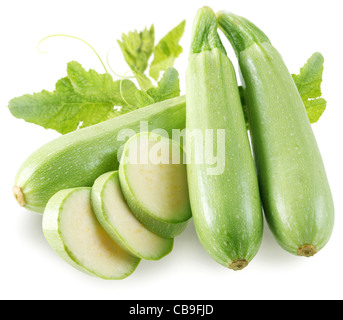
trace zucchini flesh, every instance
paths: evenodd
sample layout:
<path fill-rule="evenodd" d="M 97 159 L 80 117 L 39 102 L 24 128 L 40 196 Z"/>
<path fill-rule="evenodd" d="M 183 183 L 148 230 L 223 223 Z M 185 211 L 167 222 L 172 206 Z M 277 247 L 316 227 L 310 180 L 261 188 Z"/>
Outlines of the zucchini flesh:
<path fill-rule="evenodd" d="M 264 211 L 270 228 L 281 246 L 286 250 L 296 255 L 311 256 L 315 254 L 325 246 L 331 235 L 334 223 L 334 204 L 321 155 L 301 98 L 292 78 L 280 54 L 272 45 L 265 34 L 248 20 L 229 13 L 221 12 L 217 15 L 220 27 L 231 43 L 237 55 L 242 78 L 252 142 L 257 168 Z"/>
<path fill-rule="evenodd" d="M 18 171 L 15 180 L 14 194 L 19 204 L 37 213 L 43 213 L 48 200 L 57 192 L 64 189 L 79 187 L 90 187 L 101 174 L 119 169 L 118 151 L 128 137 L 118 140 L 118 134 L 127 134 L 131 136 L 140 131 L 141 122 L 148 122 L 149 130 L 160 128 L 164 129 L 171 137 L 172 129 L 185 129 L 185 97 L 181 96 L 145 107 L 90 127 L 79 130 L 57 138 L 43 146 L 26 159 Z"/>
<path fill-rule="evenodd" d="M 132 137 L 125 145 L 119 168 L 119 173 L 120 181 L 124 196 L 132 212 L 143 225 L 148 229 L 164 238 L 173 238 L 181 234 L 187 226 L 192 215 L 190 207 L 187 180 L 186 166 L 184 163 L 183 151 L 179 143 L 168 138 L 149 132 L 143 132 Z"/>
<path fill-rule="evenodd" d="M 75 189 L 62 190 L 55 194 L 48 202 L 43 219 L 43 228 L 44 234 L 49 244 L 59 256 L 75 268 L 87 274 L 110 280 L 117 280 L 125 278 L 133 273 L 140 261 L 140 259 L 124 251 L 117 243 L 113 241 L 99 223 L 96 218 L 92 209 L 90 192 L 90 188 L 73 188 Z"/>
<path fill-rule="evenodd" d="M 115 241 L 124 249 L 133 255 L 146 260 L 159 260 L 171 252 L 173 247 L 174 240 L 163 238 L 145 228 L 135 217 L 129 208 L 122 193 L 120 184 L 118 171 L 103 174 L 103 175 L 97 178 L 92 188 L 91 196 L 93 209 L 98 220 L 103 227 L 112 238 Z"/>
<path fill-rule="evenodd" d="M 187 168 L 189 191 L 194 223 L 200 242 L 213 259 L 224 266 L 236 270 L 241 270 L 251 261 L 258 251 L 261 243 L 263 228 L 263 219 L 256 173 L 248 137 L 234 69 L 221 43 L 217 30 L 217 22 L 215 14 L 210 8 L 205 7 L 200 9 L 194 21 L 191 50 L 187 72 L 186 142 Z M 197 151 L 198 145 L 194 139 L 193 132 L 200 132 L 204 138 L 208 129 L 213 130 L 213 149 L 217 154 L 225 150 L 223 169 L 222 173 L 212 174 L 213 165 L 209 162 L 205 161 L 198 163 L 199 156 L 204 159 L 213 150 L 206 150 L 206 144 L 201 153 Z M 218 130 L 225 131 L 225 137 L 220 137 Z"/>

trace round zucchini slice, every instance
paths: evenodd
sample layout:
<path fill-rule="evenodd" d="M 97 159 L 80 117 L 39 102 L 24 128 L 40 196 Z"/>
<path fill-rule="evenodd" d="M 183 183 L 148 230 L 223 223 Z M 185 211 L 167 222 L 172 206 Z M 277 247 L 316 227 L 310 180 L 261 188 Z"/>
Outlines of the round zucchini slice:
<path fill-rule="evenodd" d="M 125 278 L 132 274 L 140 262 L 140 259 L 130 254 L 121 248 L 107 233 L 101 226 L 96 218 L 92 209 L 91 200 L 91 188 L 76 188 L 74 189 L 62 190 L 55 194 L 49 201 L 46 207 L 43 217 L 43 230 L 45 237 L 50 245 L 59 256 L 75 268 L 88 274 L 110 280 L 116 280 Z"/>
<path fill-rule="evenodd" d="M 111 237 L 124 249 L 136 256 L 146 260 L 159 260 L 171 252 L 173 247 L 174 240 L 163 238 L 149 230 L 141 224 L 133 214 L 127 204 L 122 193 L 119 180 L 119 173 L 116 171 L 103 174 L 96 180 L 92 189 L 91 197 L 93 208 L 99 222 Z"/>
<path fill-rule="evenodd" d="M 119 168 L 119 174 L 121 187 L 125 198 L 131 210 L 140 222 L 150 230 L 159 235 L 166 238 L 173 238 L 181 234 L 185 229 L 192 215 L 190 206 L 188 190 L 186 167 L 184 163 L 185 158 L 180 144 L 175 141 L 154 133 L 144 132 L 136 135 L 129 139 L 125 144 Z"/>

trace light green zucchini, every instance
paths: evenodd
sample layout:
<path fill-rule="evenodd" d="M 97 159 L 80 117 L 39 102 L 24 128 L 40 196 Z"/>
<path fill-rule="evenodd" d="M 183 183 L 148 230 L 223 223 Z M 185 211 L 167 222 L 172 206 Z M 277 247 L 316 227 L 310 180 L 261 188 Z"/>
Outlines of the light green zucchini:
<path fill-rule="evenodd" d="M 256 173 L 246 128 L 235 72 L 231 62 L 228 57 L 217 32 L 217 22 L 215 14 L 210 8 L 205 7 L 199 10 L 194 22 L 191 49 L 186 81 L 187 88 L 186 127 L 186 146 L 188 182 L 192 212 L 197 233 L 201 243 L 214 260 L 228 268 L 236 270 L 240 270 L 247 266 L 257 253 L 261 243 L 263 228 L 263 219 Z M 199 145 L 204 143 L 205 139 L 198 141 L 194 140 L 194 132 L 200 132 L 202 137 L 206 137 L 206 132 L 213 132 L 213 149 L 217 154 L 224 153 L 223 157 L 218 158 L 218 172 L 213 172 L 214 166 L 210 161 L 206 161 L 208 154 L 213 154 L 212 147 L 205 145 L 199 152 Z M 203 161 L 199 162 L 200 157 Z"/>
<path fill-rule="evenodd" d="M 122 193 L 119 180 L 119 173 L 117 171 L 104 174 L 97 179 L 92 188 L 91 196 L 93 209 L 98 220 L 103 227 L 111 237 L 115 241 L 124 249 L 133 255 L 146 260 L 159 260 L 171 252 L 173 247 L 174 240 L 163 238 L 145 228 L 136 218 L 132 213 L 127 204 Z"/>
<path fill-rule="evenodd" d="M 184 160 L 183 151 L 179 143 L 166 137 L 148 132 L 143 132 L 129 139 L 125 145 L 120 164 L 119 171 L 120 182 L 124 196 L 131 210 L 137 218 L 146 228 L 159 235 L 166 238 L 173 238 L 179 235 L 185 230 L 192 215 L 191 213 L 189 200 L 186 167 Z"/>
<path fill-rule="evenodd" d="M 220 27 L 231 43 L 237 55 L 242 78 L 254 153 L 257 167 L 262 200 L 266 217 L 270 227 L 280 245 L 286 250 L 296 255 L 305 256 L 312 256 L 324 247 L 328 241 L 332 232 L 334 223 L 334 204 L 321 155 L 301 98 L 294 82 L 279 52 L 274 48 L 265 34 L 253 24 L 244 18 L 225 12 L 220 12 L 217 16 Z"/>
<path fill-rule="evenodd" d="M 58 255 L 75 268 L 88 274 L 105 279 L 115 280 L 125 278 L 134 272 L 140 261 L 140 259 L 131 255 L 125 251 L 115 242 L 108 235 L 98 222 L 93 212 L 91 203 L 90 188 L 76 188 L 72 189 L 62 190 L 55 194 L 48 202 L 43 218 L 43 229 L 45 237 L 50 245 Z"/>
<path fill-rule="evenodd" d="M 130 136 L 140 132 L 141 121 L 149 124 L 149 130 L 160 128 L 165 129 L 171 137 L 172 129 L 185 129 L 185 97 L 177 97 L 129 113 L 93 126 L 76 131 L 58 138 L 48 143 L 29 156 L 19 169 L 15 179 L 15 185 L 13 189 L 15 197 L 20 205 L 38 213 L 43 213 L 47 202 L 56 192 L 65 189 L 77 187 L 91 187 L 95 181 L 101 174 L 118 169 L 119 163 L 117 152 L 127 139 L 126 134 Z M 119 139 L 118 135 L 125 135 Z"/>

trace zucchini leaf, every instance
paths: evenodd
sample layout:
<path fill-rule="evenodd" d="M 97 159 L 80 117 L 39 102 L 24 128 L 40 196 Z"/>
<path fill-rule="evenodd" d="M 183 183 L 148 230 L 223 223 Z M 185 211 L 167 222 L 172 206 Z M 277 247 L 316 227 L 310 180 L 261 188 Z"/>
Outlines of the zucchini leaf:
<path fill-rule="evenodd" d="M 154 58 L 150 66 L 149 72 L 149 76 L 156 81 L 158 81 L 162 72 L 173 66 L 176 58 L 181 54 L 183 50 L 179 43 L 180 40 L 183 35 L 186 21 L 183 21 L 160 40 L 156 47 L 154 46 L 155 36 L 154 25 L 151 26 L 150 30 L 145 29 L 140 32 L 135 31 L 122 35 L 122 40 L 118 42 L 125 60 L 134 74 L 135 77 L 141 89 L 146 91 L 154 87 L 152 81 L 145 73 L 148 67 L 150 57 L 154 52 Z"/>
<path fill-rule="evenodd" d="M 153 87 L 147 90 L 147 94 L 154 99 L 155 102 L 159 102 L 162 101 L 176 97 L 180 95 L 179 74 L 177 70 L 173 67 L 169 67 L 164 73 L 161 79 L 158 83 L 158 87 Z"/>
<path fill-rule="evenodd" d="M 77 62 L 73 61 L 68 63 L 67 68 L 67 77 L 61 79 L 56 83 L 55 90 L 51 92 L 44 90 L 38 93 L 24 95 L 10 100 L 9 105 L 9 109 L 13 116 L 41 126 L 47 129 L 52 129 L 62 134 L 66 134 L 75 130 L 96 124 L 109 119 L 145 106 L 180 95 L 178 72 L 173 68 L 168 69 L 159 83 L 157 87 L 150 88 L 147 92 L 138 89 L 132 81 L 126 79 L 115 81 L 109 73 L 101 74 L 91 69 L 87 71 Z"/>
<path fill-rule="evenodd" d="M 76 92 L 68 78 L 62 78 L 56 84 L 55 90 L 51 92 L 44 90 L 39 93 L 29 94 L 13 99 L 9 102 L 9 108 L 13 116 L 23 119 L 28 122 L 36 124 L 48 129 L 53 129 L 63 134 L 76 130 L 80 126 L 85 126 L 100 122 L 107 119 L 113 111 L 113 106 L 108 102 L 86 99 Z"/>
<path fill-rule="evenodd" d="M 44 90 L 39 93 L 27 94 L 10 100 L 9 105 L 9 109 L 13 116 L 41 126 L 47 129 L 53 129 L 63 134 L 101 122 L 136 109 L 145 105 L 145 102 L 134 83 L 130 80 L 114 81 L 109 73 L 100 74 L 93 70 L 86 71 L 79 63 L 72 61 L 67 65 L 67 77 L 61 79 L 56 83 L 55 90 L 51 92 Z"/>
<path fill-rule="evenodd" d="M 154 25 L 152 25 L 149 30 L 146 28 L 140 32 L 134 31 L 127 34 L 122 34 L 122 41 L 118 40 L 118 43 L 122 51 L 124 58 L 128 65 L 135 74 L 144 74 L 144 73 L 148 66 L 148 61 L 154 50 L 155 34 Z"/>
<path fill-rule="evenodd" d="M 325 99 L 320 96 L 322 96 L 321 85 L 322 82 L 324 58 L 318 51 L 310 57 L 306 63 L 301 69 L 298 75 L 293 74 L 292 76 L 300 94 L 305 106 L 310 122 L 313 123 L 317 122 L 325 110 L 327 103 Z"/>
<path fill-rule="evenodd" d="M 186 22 L 185 20 L 169 32 L 166 36 L 162 38 L 156 46 L 154 50 L 154 58 L 150 66 L 149 74 L 153 79 L 158 80 L 161 72 L 166 70 L 170 67 L 174 65 L 175 59 L 181 54 L 183 50 L 179 43 L 180 40 L 184 33 Z"/>
<path fill-rule="evenodd" d="M 299 75 L 292 74 L 293 79 L 295 83 L 303 102 L 309 119 L 311 124 L 316 123 L 322 115 L 326 108 L 327 102 L 322 96 L 321 87 L 323 72 L 324 57 L 319 53 L 317 52 L 312 55 L 301 69 Z M 243 92 L 243 88 L 240 86 L 239 88 L 247 129 L 249 129 L 249 126 L 246 106 Z"/>
<path fill-rule="evenodd" d="M 178 72 L 172 67 L 176 57 L 183 51 L 178 43 L 183 34 L 185 25 L 185 21 L 169 32 L 155 48 L 155 32 L 154 25 L 140 32 L 134 31 L 127 34 L 122 34 L 122 38 L 118 42 L 126 62 L 132 71 L 140 88 L 139 90 L 133 81 L 126 79 L 114 81 L 109 73 L 100 74 L 94 70 L 87 71 L 76 61 L 68 62 L 67 67 L 67 76 L 56 83 L 54 92 L 44 90 L 38 93 L 28 94 L 14 98 L 9 103 L 9 109 L 13 116 L 41 126 L 47 129 L 52 129 L 64 134 L 82 128 L 93 125 L 117 116 L 151 104 L 175 97 L 180 95 L 179 76 Z M 154 52 L 155 58 L 151 69 L 156 77 L 156 81 L 162 71 L 165 71 L 160 81 L 154 86 L 150 78 L 145 73 L 149 66 L 149 60 Z"/>
<path fill-rule="evenodd" d="M 126 79 L 114 81 L 111 75 L 107 73 L 101 74 L 91 69 L 87 71 L 77 62 L 73 61 L 68 63 L 67 68 L 67 74 L 75 92 L 81 96 L 87 101 L 98 101 L 110 103 L 114 106 L 120 106 L 124 107 L 131 106 L 135 106 L 139 107 L 141 106 L 137 100 L 136 95 L 139 90 L 137 88 L 135 84 L 131 81 Z"/>
<path fill-rule="evenodd" d="M 120 47 L 126 62 L 132 71 L 139 85 L 142 90 L 146 90 L 152 87 L 152 83 L 150 79 L 144 74 L 148 66 L 148 61 L 152 54 L 154 49 L 155 37 L 155 32 L 154 25 L 152 25 L 149 30 L 146 28 L 140 32 L 136 31 L 126 34 L 122 34 L 122 40 L 117 40 Z"/>

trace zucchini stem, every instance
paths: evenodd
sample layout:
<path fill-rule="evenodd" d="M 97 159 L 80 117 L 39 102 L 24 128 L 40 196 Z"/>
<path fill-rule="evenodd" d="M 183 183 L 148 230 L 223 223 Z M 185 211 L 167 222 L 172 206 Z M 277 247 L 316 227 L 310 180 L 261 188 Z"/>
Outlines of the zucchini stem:
<path fill-rule="evenodd" d="M 24 193 L 23 193 L 21 188 L 17 186 L 14 186 L 13 189 L 13 193 L 16 200 L 19 204 L 20 206 L 24 207 L 26 204 Z"/>
<path fill-rule="evenodd" d="M 229 269 L 231 269 L 235 271 L 239 271 L 244 269 L 244 268 L 248 266 L 248 261 L 244 260 L 237 260 L 233 262 L 229 265 Z"/>
<path fill-rule="evenodd" d="M 228 12 L 221 11 L 217 13 L 217 18 L 219 26 L 221 30 L 231 43 L 236 54 L 239 56 L 239 53 L 243 51 L 253 44 L 257 44 L 265 42 L 270 42 L 267 36 L 258 28 L 252 23 L 243 17 L 238 16 Z"/>
<path fill-rule="evenodd" d="M 199 53 L 205 51 L 210 51 L 213 49 L 218 48 L 222 50 L 226 55 L 226 51 L 222 43 L 217 31 L 218 25 L 217 19 L 215 14 L 211 8 L 205 6 L 205 7 L 199 9 L 196 17 L 194 21 L 192 34 L 191 53 Z"/>
<path fill-rule="evenodd" d="M 305 245 L 301 247 L 300 247 L 298 251 L 298 256 L 311 257 L 317 254 L 317 248 L 312 245 Z"/>

